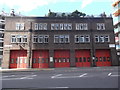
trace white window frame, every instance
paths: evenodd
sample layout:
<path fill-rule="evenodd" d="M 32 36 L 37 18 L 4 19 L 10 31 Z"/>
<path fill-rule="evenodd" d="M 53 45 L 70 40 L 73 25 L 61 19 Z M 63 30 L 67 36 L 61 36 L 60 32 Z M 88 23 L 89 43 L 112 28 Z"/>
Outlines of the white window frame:
<path fill-rule="evenodd" d="M 68 23 L 68 30 L 72 30 L 72 24 L 70 23 Z"/>
<path fill-rule="evenodd" d="M 49 35 L 44 35 L 44 43 L 48 43 L 49 41 Z"/>
<path fill-rule="evenodd" d="M 55 26 L 55 24 L 53 22 L 51 25 L 51 30 L 54 30 Z"/>
<path fill-rule="evenodd" d="M 84 30 L 88 30 L 88 25 L 89 24 L 85 23 L 83 25 Z"/>
<path fill-rule="evenodd" d="M 100 42 L 99 37 L 97 34 L 95 37 L 95 42 Z M 96 41 L 97 38 L 98 41 Z"/>
<path fill-rule="evenodd" d="M 97 30 L 105 30 L 105 24 L 103 23 L 97 23 Z M 103 27 L 103 28 L 102 29 L 102 27 Z"/>
<path fill-rule="evenodd" d="M 62 23 L 60 23 L 60 30 L 64 30 L 64 24 Z"/>
<path fill-rule="evenodd" d="M 105 42 L 104 37 L 105 36 L 99 36 L 100 42 L 103 43 Z"/>
<path fill-rule="evenodd" d="M 24 23 L 16 23 L 16 30 L 24 30 Z"/>
<path fill-rule="evenodd" d="M 64 30 L 68 30 L 68 24 L 66 23 L 64 23 Z"/>
<path fill-rule="evenodd" d="M 76 30 L 79 30 L 79 25 L 80 24 L 76 23 Z"/>
<path fill-rule="evenodd" d="M 85 42 L 90 42 L 90 36 L 89 35 L 85 35 L 85 41 Z M 86 40 L 87 38 L 89 40 L 87 41 Z"/>
<path fill-rule="evenodd" d="M 65 35 L 64 37 L 64 41 L 65 43 L 69 43 L 70 42 L 69 35 Z"/>
<path fill-rule="evenodd" d="M 104 38 L 105 40 L 104 41 L 106 42 L 110 42 L 109 34 L 108 36 L 107 34 Z M 108 40 L 106 41 L 106 37 Z"/>
<path fill-rule="evenodd" d="M 38 43 L 38 37 L 39 36 L 35 35 L 33 37 L 33 43 Z M 35 39 L 36 39 L 36 40 L 35 41 Z"/>
<path fill-rule="evenodd" d="M 43 30 L 47 30 L 47 23 L 44 23 L 44 25 Z"/>
<path fill-rule="evenodd" d="M 54 43 L 59 43 L 59 35 L 54 35 Z"/>
<path fill-rule="evenodd" d="M 17 41 L 17 43 L 21 43 L 23 42 L 23 36 L 21 35 L 16 35 Z M 20 42 L 19 42 L 20 39 L 22 41 Z M 18 40 L 18 39 L 19 39 L 19 40 Z"/>
<path fill-rule="evenodd" d="M 16 43 L 17 41 L 16 35 L 11 35 L 11 43 Z M 13 37 L 14 36 L 16 37 Z"/>
<path fill-rule="evenodd" d="M 65 39 L 64 41 L 65 36 L 63 35 L 59 35 L 59 43 L 65 43 Z M 62 39 L 63 39 L 63 40 L 62 41 Z"/>
<path fill-rule="evenodd" d="M 73 36 L 75 37 L 75 43 L 79 43 L 79 36 L 77 35 Z M 77 40 L 78 40 L 78 41 L 77 42 Z"/>
<path fill-rule="evenodd" d="M 43 43 L 44 41 L 44 36 L 43 35 L 39 35 L 38 38 L 38 43 Z"/>
<path fill-rule="evenodd" d="M 84 43 L 85 42 L 85 38 L 84 35 L 80 35 L 79 40 L 80 43 Z"/>
<path fill-rule="evenodd" d="M 39 26 L 39 24 L 37 23 L 33 24 L 35 25 L 35 30 L 38 30 Z"/>
<path fill-rule="evenodd" d="M 27 35 L 23 35 L 23 43 L 27 43 L 28 39 L 27 41 Z"/>

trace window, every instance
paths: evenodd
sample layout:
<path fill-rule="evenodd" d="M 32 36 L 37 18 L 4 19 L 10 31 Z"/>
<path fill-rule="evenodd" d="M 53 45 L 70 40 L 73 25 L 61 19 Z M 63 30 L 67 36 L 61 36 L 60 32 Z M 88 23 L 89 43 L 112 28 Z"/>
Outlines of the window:
<path fill-rule="evenodd" d="M 72 30 L 72 24 L 68 24 L 68 30 Z"/>
<path fill-rule="evenodd" d="M 69 43 L 70 42 L 69 37 L 69 35 L 54 35 L 54 43 Z"/>
<path fill-rule="evenodd" d="M 23 43 L 26 43 L 27 41 L 27 36 L 25 34 L 23 37 Z"/>
<path fill-rule="evenodd" d="M 16 23 L 16 30 L 24 30 L 24 23 Z"/>
<path fill-rule="evenodd" d="M 65 35 L 65 43 L 69 43 L 69 35 Z"/>
<path fill-rule="evenodd" d="M 76 26 L 76 30 L 88 30 L 88 28 L 87 23 L 77 23 Z"/>
<path fill-rule="evenodd" d="M 79 36 L 77 35 L 75 35 L 75 43 L 79 43 Z"/>
<path fill-rule="evenodd" d="M 79 40 L 80 39 L 79 41 L 81 42 L 84 42 L 84 36 L 80 36 Z"/>
<path fill-rule="evenodd" d="M 38 26 L 39 27 L 38 23 L 35 23 L 35 30 L 38 30 Z"/>
<path fill-rule="evenodd" d="M 11 38 L 11 43 L 16 43 L 17 42 L 16 39 L 16 35 L 12 35 Z"/>
<path fill-rule="evenodd" d="M 64 35 L 60 35 L 59 37 L 59 41 L 60 43 L 64 43 Z"/>
<path fill-rule="evenodd" d="M 38 41 L 38 36 L 33 36 L 33 43 L 37 43 Z"/>
<path fill-rule="evenodd" d="M 54 43 L 59 43 L 59 37 L 60 36 L 56 35 L 54 37 Z"/>
<path fill-rule="evenodd" d="M 56 23 L 54 28 L 55 30 L 59 30 L 59 24 Z"/>
<path fill-rule="evenodd" d="M 99 42 L 99 36 L 95 36 L 95 42 Z"/>
<path fill-rule="evenodd" d="M 97 30 L 105 30 L 105 24 L 103 23 L 97 23 Z"/>
<path fill-rule="evenodd" d="M 35 23 L 35 30 L 47 30 L 47 23 Z"/>
<path fill-rule="evenodd" d="M 51 26 L 51 30 L 71 30 L 72 28 L 72 24 L 70 23 L 63 23 L 65 24 L 61 23 L 52 23 Z"/>
<path fill-rule="evenodd" d="M 51 30 L 54 30 L 54 24 L 51 24 Z"/>
<path fill-rule="evenodd" d="M 90 36 L 86 35 L 85 38 L 85 42 L 90 42 Z"/>
<path fill-rule="evenodd" d="M 39 43 L 43 43 L 44 41 L 43 40 L 43 36 L 41 35 L 38 36 L 38 41 Z"/>
<path fill-rule="evenodd" d="M 63 24 L 61 22 L 60 26 L 60 30 L 63 30 Z"/>
<path fill-rule="evenodd" d="M 110 42 L 109 37 L 110 36 L 105 36 L 105 42 Z"/>
<path fill-rule="evenodd" d="M 46 35 L 44 37 L 44 43 L 48 43 L 48 39 L 49 37 L 50 36 Z"/>
<path fill-rule="evenodd" d="M 88 35 L 75 35 L 75 43 L 83 43 L 84 42 L 85 43 L 90 42 L 90 36 Z"/>
<path fill-rule="evenodd" d="M 17 43 L 22 43 L 22 36 L 21 35 L 17 35 Z"/>
<path fill-rule="evenodd" d="M 95 36 L 95 42 L 103 42 L 101 43 L 106 42 L 110 42 L 109 37 L 108 35 L 104 35 L 102 36 Z"/>
<path fill-rule="evenodd" d="M 100 42 L 104 42 L 104 36 L 100 36 Z"/>
<path fill-rule="evenodd" d="M 27 35 L 12 35 L 11 38 L 11 43 L 27 43 Z"/>

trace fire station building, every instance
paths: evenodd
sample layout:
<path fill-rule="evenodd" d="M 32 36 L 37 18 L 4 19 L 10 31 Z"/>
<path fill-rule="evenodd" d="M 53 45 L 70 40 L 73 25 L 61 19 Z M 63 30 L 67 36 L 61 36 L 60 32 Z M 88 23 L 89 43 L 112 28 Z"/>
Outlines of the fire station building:
<path fill-rule="evenodd" d="M 49 68 L 56 67 L 54 68 L 61 67 L 87 67 L 98 66 L 96 67 L 105 66 L 110 66 L 117 65 L 118 61 L 116 55 L 115 43 L 114 32 L 113 21 L 112 17 L 81 17 L 77 18 L 49 17 L 6 17 L 5 21 L 4 44 L 4 51 L 3 55 L 2 68 Z"/>

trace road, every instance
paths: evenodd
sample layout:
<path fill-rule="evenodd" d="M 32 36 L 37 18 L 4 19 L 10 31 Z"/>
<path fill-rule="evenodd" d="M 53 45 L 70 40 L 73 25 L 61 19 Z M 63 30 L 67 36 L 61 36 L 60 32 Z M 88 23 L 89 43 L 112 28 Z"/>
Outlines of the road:
<path fill-rule="evenodd" d="M 89 68 L 57 68 L 50 70 L 44 70 L 38 71 L 40 70 L 33 71 L 13 72 L 6 72 L 2 73 L 2 88 L 118 88 L 118 82 L 120 75 L 118 73 L 118 67 L 93 67 Z"/>

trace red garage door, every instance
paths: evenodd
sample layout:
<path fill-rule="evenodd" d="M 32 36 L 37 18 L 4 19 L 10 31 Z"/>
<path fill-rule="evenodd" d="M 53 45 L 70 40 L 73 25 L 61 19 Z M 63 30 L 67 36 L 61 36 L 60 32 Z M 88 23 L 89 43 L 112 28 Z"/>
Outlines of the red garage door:
<path fill-rule="evenodd" d="M 96 50 L 96 65 L 99 66 L 111 66 L 110 54 L 110 50 Z"/>
<path fill-rule="evenodd" d="M 34 50 L 33 52 L 32 63 L 32 67 L 35 68 L 48 68 L 49 56 L 49 51 L 47 50 Z"/>
<path fill-rule="evenodd" d="M 55 50 L 54 53 L 54 57 L 55 67 L 70 67 L 70 51 L 68 50 Z"/>
<path fill-rule="evenodd" d="M 76 63 L 76 67 L 90 67 L 91 66 L 90 59 L 90 50 L 77 50 L 75 51 Z"/>
<path fill-rule="evenodd" d="M 25 50 L 14 50 L 10 51 L 10 63 L 9 68 L 27 68 L 27 64 L 28 66 L 27 61 L 27 51 Z"/>

